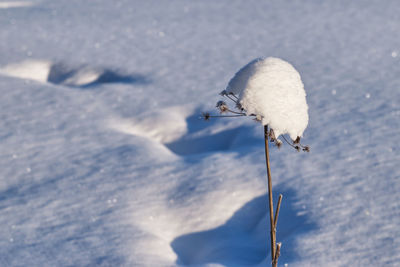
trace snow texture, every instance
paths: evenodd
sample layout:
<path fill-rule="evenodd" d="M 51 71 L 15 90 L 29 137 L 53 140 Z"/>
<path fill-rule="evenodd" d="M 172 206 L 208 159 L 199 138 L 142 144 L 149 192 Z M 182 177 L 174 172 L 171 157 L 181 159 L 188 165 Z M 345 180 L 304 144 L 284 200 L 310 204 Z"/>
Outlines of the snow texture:
<path fill-rule="evenodd" d="M 238 71 L 228 84 L 226 91 L 239 96 L 239 102 L 241 107 L 245 110 L 248 115 L 253 114 L 261 117 L 263 125 L 269 125 L 274 131 L 276 139 L 281 134 L 289 134 L 292 140 L 302 136 L 308 124 L 308 107 L 306 101 L 306 95 L 300 75 L 291 64 L 281 59 L 272 57 L 266 58 L 258 58 L 252 61 Z"/>
<path fill-rule="evenodd" d="M 236 71 L 247 62 L 262 55 L 273 55 L 291 62 L 299 72 L 306 87 L 310 121 L 304 133 L 311 148 L 310 153 L 271 149 L 271 165 L 275 204 L 279 193 L 284 195 L 277 228 L 277 241 L 282 243 L 279 267 L 399 266 L 400 262 L 400 130 L 400 6 L 398 0 L 343 1 L 183 0 L 160 1 L 58 0 L 0 1 L 0 169 L 0 267 L 107 266 L 119 267 L 224 266 L 233 267 L 270 265 L 267 193 L 263 130 L 261 125 L 246 118 L 212 120 L 205 122 L 199 119 L 201 112 L 211 112 L 218 99 L 217 88 L 223 89 Z"/>

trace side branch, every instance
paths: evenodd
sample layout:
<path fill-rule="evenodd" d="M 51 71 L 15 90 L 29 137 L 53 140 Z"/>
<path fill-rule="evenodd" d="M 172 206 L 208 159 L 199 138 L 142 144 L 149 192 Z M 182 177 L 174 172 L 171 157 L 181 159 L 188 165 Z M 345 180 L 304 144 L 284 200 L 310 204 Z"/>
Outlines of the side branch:
<path fill-rule="evenodd" d="M 280 255 L 281 243 L 279 243 L 281 242 L 277 243 L 276 247 L 276 251 L 272 264 L 273 267 L 277 267 L 278 259 Z"/>
<path fill-rule="evenodd" d="M 283 196 L 284 195 L 280 194 L 279 197 L 276 210 L 275 213 L 274 222 L 274 226 L 275 230 L 276 230 L 278 218 L 279 213 L 282 200 Z"/>

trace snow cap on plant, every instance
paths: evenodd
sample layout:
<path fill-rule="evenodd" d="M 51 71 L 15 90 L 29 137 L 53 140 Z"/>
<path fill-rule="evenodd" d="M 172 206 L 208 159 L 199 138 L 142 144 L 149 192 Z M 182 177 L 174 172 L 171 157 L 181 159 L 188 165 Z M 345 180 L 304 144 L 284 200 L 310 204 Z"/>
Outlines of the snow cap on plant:
<path fill-rule="evenodd" d="M 230 113 L 227 115 L 211 115 L 208 113 L 203 113 L 203 117 L 206 121 L 214 117 L 230 117 L 253 116 L 255 121 L 258 121 L 269 128 L 267 137 L 280 148 L 282 142 L 278 139 L 280 135 L 290 145 L 298 151 L 302 150 L 307 152 L 311 151 L 308 146 L 304 146 L 299 142 L 308 123 L 308 107 L 306 101 L 306 95 L 302 81 L 300 76 L 296 69 L 289 63 L 281 59 L 272 57 L 267 58 L 258 58 L 252 61 L 239 70 L 229 82 L 228 87 L 219 94 L 234 102 L 237 111 L 231 110 L 225 101 L 218 101 L 216 106 L 220 113 Z M 292 144 L 285 138 L 284 134 L 288 134 L 292 140 Z"/>
<path fill-rule="evenodd" d="M 276 243 L 276 228 L 278 216 L 282 199 L 282 195 L 279 196 L 276 210 L 274 214 L 272 191 L 272 183 L 269 159 L 269 141 L 274 143 L 279 148 L 282 142 L 278 139 L 280 135 L 292 147 L 296 150 L 310 152 L 309 146 L 304 146 L 299 142 L 308 123 L 308 107 L 306 101 L 306 95 L 302 81 L 300 76 L 296 69 L 289 63 L 279 58 L 268 57 L 255 59 L 239 70 L 229 82 L 228 87 L 219 94 L 232 101 L 235 105 L 236 111 L 232 110 L 224 101 L 218 101 L 216 107 L 221 113 L 228 113 L 228 115 L 215 115 L 213 116 L 208 113 L 203 113 L 203 117 L 206 121 L 212 117 L 227 117 L 252 116 L 264 125 L 264 135 L 266 162 L 268 181 L 268 191 L 269 205 L 271 245 L 271 260 L 272 267 L 277 267 L 278 259 L 280 255 L 281 243 Z M 288 134 L 292 140 L 291 144 L 285 137 L 284 134 Z"/>
<path fill-rule="evenodd" d="M 263 125 L 268 125 L 274 132 L 276 139 L 282 134 L 288 134 L 292 140 L 299 140 L 307 126 L 308 122 L 308 107 L 306 101 L 306 95 L 302 81 L 300 76 L 296 69 L 289 63 L 281 59 L 272 57 L 266 58 L 258 58 L 252 61 L 238 71 L 230 81 L 226 89 L 221 93 L 227 96 L 237 96 L 237 105 L 242 108 L 246 115 L 252 115 L 260 117 Z"/>

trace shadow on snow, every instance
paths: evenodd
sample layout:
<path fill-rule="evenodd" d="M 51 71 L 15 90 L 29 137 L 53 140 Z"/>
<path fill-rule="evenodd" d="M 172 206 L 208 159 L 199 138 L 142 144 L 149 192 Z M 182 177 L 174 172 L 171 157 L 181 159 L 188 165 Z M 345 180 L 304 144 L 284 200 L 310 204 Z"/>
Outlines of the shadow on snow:
<path fill-rule="evenodd" d="M 171 246 L 178 257 L 177 264 L 186 266 L 191 265 L 214 263 L 221 264 L 225 266 L 245 266 L 258 264 L 270 257 L 269 220 L 267 207 L 268 203 L 267 195 L 262 195 L 251 200 L 234 213 L 232 217 L 224 224 L 216 228 L 205 231 L 186 234 L 175 238 L 171 244 Z M 302 234 L 317 228 L 316 224 L 308 221 L 304 215 L 299 215 L 299 210 L 297 210 L 290 204 L 296 202 L 293 190 L 287 190 L 283 192 L 284 197 L 280 211 L 277 229 L 277 241 L 282 243 L 281 255 L 279 261 L 282 263 L 289 263 L 299 257 L 296 251 L 296 242 Z M 274 192 L 281 192 L 277 187 Z M 274 199 L 276 204 L 277 198 Z"/>
<path fill-rule="evenodd" d="M 65 64 L 59 63 L 51 66 L 47 81 L 54 84 L 57 84 L 84 89 L 88 89 L 92 88 L 97 85 L 109 83 L 137 84 L 146 84 L 150 81 L 144 76 L 140 74 L 125 74 L 116 70 L 107 69 L 101 68 L 95 68 L 87 66 L 76 67 L 74 68 Z"/>
<path fill-rule="evenodd" d="M 212 119 L 209 121 L 204 121 L 201 117 L 201 112 L 197 111 L 196 113 L 188 117 L 187 120 L 188 132 L 178 140 L 165 144 L 171 151 L 178 155 L 185 156 L 221 151 L 231 150 L 234 146 L 246 146 L 263 142 L 253 134 L 254 127 L 247 125 L 239 126 L 234 128 L 230 128 L 216 132 L 212 132 L 217 123 L 221 123 L 221 120 L 238 119 L 240 118 L 228 118 Z"/>

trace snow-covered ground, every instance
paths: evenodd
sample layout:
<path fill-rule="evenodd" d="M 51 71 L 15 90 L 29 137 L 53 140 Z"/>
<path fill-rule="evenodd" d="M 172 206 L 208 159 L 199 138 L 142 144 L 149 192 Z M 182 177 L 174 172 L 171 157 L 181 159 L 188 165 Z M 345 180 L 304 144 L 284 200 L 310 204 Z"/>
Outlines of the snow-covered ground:
<path fill-rule="evenodd" d="M 207 122 L 197 119 L 202 111 L 213 111 L 219 93 L 238 69 L 253 59 L 262 56 L 280 57 L 294 65 L 301 75 L 307 92 L 310 120 L 302 141 L 311 147 L 311 153 L 297 153 L 284 144 L 280 150 L 272 149 L 271 154 L 275 199 L 280 192 L 284 195 L 278 226 L 277 240 L 283 242 L 279 266 L 400 266 L 400 260 L 400 6 L 397 0 L 365 1 L 237 1 L 233 0 L 207 1 L 146 1 L 62 0 L 0 1 L 0 266 L 268 266 L 270 261 L 265 168 L 262 127 L 248 118 L 223 119 Z"/>

